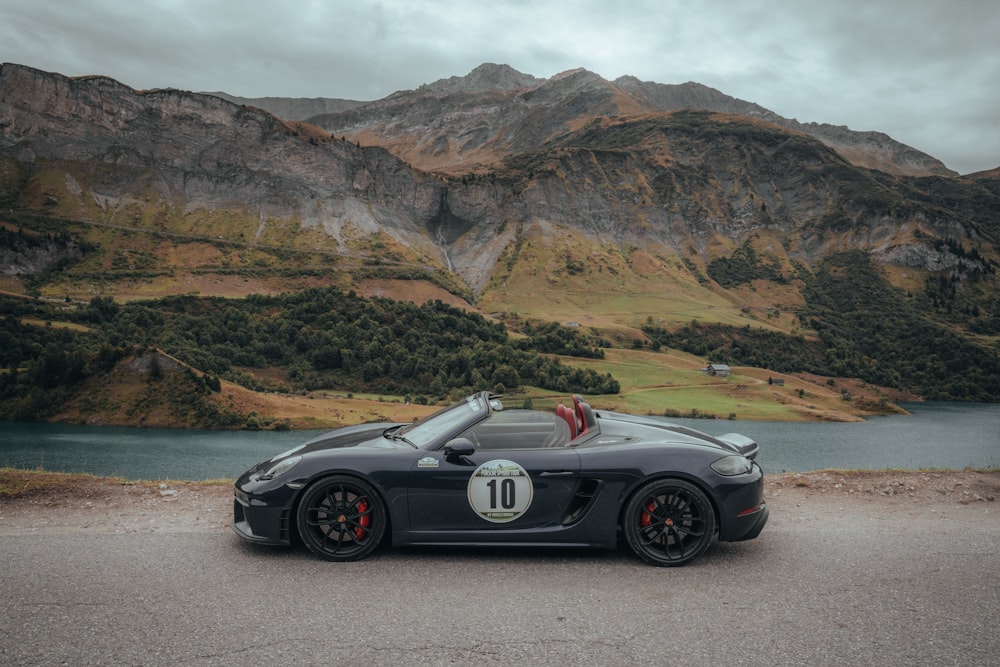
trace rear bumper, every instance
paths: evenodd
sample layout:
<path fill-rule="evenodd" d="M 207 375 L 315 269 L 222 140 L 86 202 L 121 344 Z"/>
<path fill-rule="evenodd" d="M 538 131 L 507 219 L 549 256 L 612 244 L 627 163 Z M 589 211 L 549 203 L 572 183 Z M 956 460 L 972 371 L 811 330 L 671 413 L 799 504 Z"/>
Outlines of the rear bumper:
<path fill-rule="evenodd" d="M 726 537 L 720 536 L 719 540 L 733 542 L 754 539 L 760 534 L 768 519 L 769 515 L 769 507 L 763 500 L 760 505 L 755 511 L 738 516 L 732 523 Z"/>
<path fill-rule="evenodd" d="M 732 491 L 720 509 L 720 517 L 719 541 L 733 542 L 754 539 L 760 534 L 769 517 L 769 509 L 764 497 L 763 472 L 755 462 L 753 468 L 753 480 Z"/>

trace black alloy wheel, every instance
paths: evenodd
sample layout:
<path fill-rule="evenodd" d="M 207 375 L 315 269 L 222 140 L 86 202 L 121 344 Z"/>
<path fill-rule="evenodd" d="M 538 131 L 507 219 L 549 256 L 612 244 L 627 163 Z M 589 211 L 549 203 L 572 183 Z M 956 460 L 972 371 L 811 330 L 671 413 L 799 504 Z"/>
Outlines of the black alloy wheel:
<path fill-rule="evenodd" d="M 715 530 L 715 516 L 711 503 L 703 492 L 693 484 L 680 479 L 663 479 L 650 482 L 640 488 L 628 501 L 623 517 L 623 527 L 626 539 L 632 550 L 647 563 L 659 566 L 679 566 L 688 563 L 703 553 L 711 543 Z"/>
<path fill-rule="evenodd" d="M 297 514 L 297 524 L 300 537 L 309 550 L 322 558 L 333 561 L 352 561 L 366 557 L 379 545 L 386 530 L 386 511 L 380 497 L 371 486 L 359 479 L 344 475 L 338 475 L 319 480 L 307 489 L 299 504 Z"/>

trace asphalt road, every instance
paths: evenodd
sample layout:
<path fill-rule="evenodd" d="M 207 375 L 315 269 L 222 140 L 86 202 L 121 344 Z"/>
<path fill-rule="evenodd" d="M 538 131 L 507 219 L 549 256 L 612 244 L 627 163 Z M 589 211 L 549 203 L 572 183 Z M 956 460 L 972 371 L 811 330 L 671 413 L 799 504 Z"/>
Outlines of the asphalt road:
<path fill-rule="evenodd" d="M 326 564 L 303 551 L 250 546 L 217 525 L 194 532 L 134 532 L 118 534 L 89 531 L 0 535 L 2 611 L 0 618 L 0 665 L 196 665 L 263 664 L 342 665 L 491 664 L 876 665 L 999 665 L 1000 657 L 1000 523 L 995 503 L 904 507 L 882 512 L 860 503 L 798 505 L 786 500 L 785 507 L 772 505 L 772 521 L 756 542 L 714 545 L 701 560 L 685 568 L 663 569 L 644 565 L 627 552 L 497 551 L 434 549 L 380 551 L 365 562 Z"/>

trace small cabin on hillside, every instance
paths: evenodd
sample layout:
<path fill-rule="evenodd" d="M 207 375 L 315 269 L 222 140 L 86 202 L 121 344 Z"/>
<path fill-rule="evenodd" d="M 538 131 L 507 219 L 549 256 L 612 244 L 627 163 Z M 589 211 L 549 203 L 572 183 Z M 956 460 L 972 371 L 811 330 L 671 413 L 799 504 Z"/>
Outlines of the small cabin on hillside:
<path fill-rule="evenodd" d="M 720 377 L 726 377 L 732 374 L 731 368 L 725 364 L 712 364 L 701 370 L 710 375 Z"/>

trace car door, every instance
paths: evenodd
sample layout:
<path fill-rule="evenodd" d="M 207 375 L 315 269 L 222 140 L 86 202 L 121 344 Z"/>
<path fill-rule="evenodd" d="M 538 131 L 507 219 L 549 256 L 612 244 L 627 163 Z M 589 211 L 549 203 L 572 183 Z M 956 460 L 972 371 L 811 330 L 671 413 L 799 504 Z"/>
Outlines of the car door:
<path fill-rule="evenodd" d="M 560 524 L 574 495 L 579 478 L 580 462 L 576 450 L 568 447 L 537 449 L 480 449 L 466 455 L 449 456 L 443 451 L 431 451 L 418 460 L 410 472 L 408 495 L 410 529 L 415 532 L 440 534 L 442 540 L 461 539 L 457 535 L 451 538 L 445 537 L 447 533 L 483 533 L 518 530 Z M 475 535 L 465 535 L 466 539 L 475 539 Z"/>

